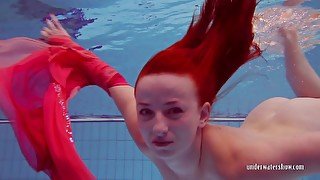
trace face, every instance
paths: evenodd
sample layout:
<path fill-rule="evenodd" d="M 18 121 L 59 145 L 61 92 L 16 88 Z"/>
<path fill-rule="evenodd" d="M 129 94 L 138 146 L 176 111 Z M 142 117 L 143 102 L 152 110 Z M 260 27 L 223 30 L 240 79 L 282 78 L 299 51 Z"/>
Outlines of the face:
<path fill-rule="evenodd" d="M 199 106 L 195 85 L 191 78 L 187 76 L 168 74 L 157 74 L 155 75 L 148 75 L 140 79 L 136 88 L 136 95 L 139 129 L 148 147 L 160 158 L 169 158 L 188 151 L 193 145 L 197 135 L 199 135 L 199 129 L 204 126 L 203 120 L 205 123 L 210 115 L 210 106 L 206 108 Z M 203 112 L 204 110 L 209 112 Z"/>

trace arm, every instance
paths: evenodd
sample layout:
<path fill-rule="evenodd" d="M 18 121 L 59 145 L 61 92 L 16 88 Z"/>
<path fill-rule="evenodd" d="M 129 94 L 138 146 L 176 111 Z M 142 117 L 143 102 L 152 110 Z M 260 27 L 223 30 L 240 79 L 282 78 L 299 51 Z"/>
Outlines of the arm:
<path fill-rule="evenodd" d="M 307 97 L 320 98 L 320 78 L 308 62 L 298 44 L 298 39 L 297 34 L 295 30 L 289 30 L 281 29 L 280 32 L 283 38 L 284 51 L 285 57 L 286 72 L 286 76 L 293 90 L 298 97 Z"/>
<path fill-rule="evenodd" d="M 283 2 L 283 5 L 286 6 L 295 6 L 300 4 L 304 2 L 306 0 L 285 0 L 287 1 Z"/>
<path fill-rule="evenodd" d="M 134 89 L 129 85 L 128 85 L 123 77 L 111 67 L 94 55 L 89 55 L 92 57 L 91 61 L 84 61 L 83 64 L 93 84 L 97 85 L 105 90 L 113 99 L 119 110 L 123 116 L 125 120 L 126 124 L 131 135 L 137 145 L 140 149 L 142 151 L 146 150 L 146 146 L 138 129 L 137 119 L 136 104 L 134 94 Z M 83 51 L 88 51 L 72 41 L 69 35 L 59 22 L 57 18 L 53 15 L 51 15 L 51 21 L 47 20 L 48 27 L 43 28 L 41 33 L 45 41 L 53 45 L 63 45 L 77 49 Z M 94 53 L 88 52 L 90 54 Z"/>
<path fill-rule="evenodd" d="M 111 97 L 112 97 L 118 108 L 125 120 L 125 122 L 130 134 L 140 150 L 145 153 L 146 153 L 147 147 L 139 131 L 138 127 L 138 123 L 136 107 L 136 103 L 134 95 L 134 88 L 130 86 L 116 86 L 109 89 Z"/>
<path fill-rule="evenodd" d="M 79 55 L 79 62 L 76 66 L 81 70 L 88 80 L 89 84 L 87 85 L 96 85 L 100 87 L 106 91 L 110 96 L 109 89 L 110 87 L 128 85 L 128 84 L 121 74 L 119 73 L 112 67 L 103 61 L 92 52 L 85 49 L 73 41 L 72 40 L 69 35 L 66 31 L 62 26 L 59 21 L 54 15 L 50 15 L 52 20 L 46 20 L 48 27 L 44 27 L 41 33 L 45 41 L 49 44 L 55 46 L 61 46 L 69 48 L 77 54 Z"/>

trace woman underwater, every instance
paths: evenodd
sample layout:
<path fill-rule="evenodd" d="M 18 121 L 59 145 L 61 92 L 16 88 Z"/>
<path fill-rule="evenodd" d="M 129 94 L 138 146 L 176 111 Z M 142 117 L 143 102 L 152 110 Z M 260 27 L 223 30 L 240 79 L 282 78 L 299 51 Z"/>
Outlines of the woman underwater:
<path fill-rule="evenodd" d="M 179 41 L 152 57 L 140 72 L 134 89 L 128 85 L 122 76 L 98 58 L 72 41 L 54 16 L 51 21 L 47 21 L 48 27 L 43 29 L 42 34 L 48 43 L 27 39 L 6 40 L 13 46 L 7 45 L 8 49 L 18 46 L 25 46 L 21 54 L 15 53 L 10 59 L 24 59 L 13 66 L 7 65 L 0 70 L 1 77 L 7 77 L 0 80 L 1 107 L 13 123 L 13 127 L 23 153 L 32 167 L 37 170 L 43 170 L 53 179 L 89 179 L 94 178 L 76 154 L 72 139 L 69 120 L 66 111 L 66 103 L 78 89 L 86 85 L 95 84 L 105 89 L 114 100 L 124 117 L 130 133 L 140 150 L 154 162 L 164 179 L 254 179 L 258 178 L 277 179 L 292 178 L 312 173 L 320 172 L 320 156 L 318 150 L 320 146 L 320 118 L 320 80 L 305 58 L 297 42 L 297 33 L 293 30 L 281 30 L 284 42 L 288 80 L 294 90 L 300 98 L 290 99 L 277 97 L 264 101 L 250 112 L 242 126 L 238 128 L 208 124 L 212 105 L 220 88 L 239 67 L 251 59 L 259 56 L 261 52 L 258 46 L 253 43 L 252 20 L 256 4 L 255 0 L 206 0 L 198 19 L 194 18 L 185 36 Z M 305 171 L 260 170 L 254 171 L 246 168 L 253 164 L 281 164 L 304 165 Z M 21 100 L 21 96 L 27 96 L 28 100 Z M 25 42 L 18 45 L 13 42 Z"/>

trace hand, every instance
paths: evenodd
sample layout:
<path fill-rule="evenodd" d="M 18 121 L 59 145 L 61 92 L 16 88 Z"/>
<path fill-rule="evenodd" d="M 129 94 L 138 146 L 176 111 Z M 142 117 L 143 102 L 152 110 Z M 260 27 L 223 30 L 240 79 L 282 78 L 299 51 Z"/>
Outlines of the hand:
<path fill-rule="evenodd" d="M 298 39 L 297 30 L 295 29 L 290 29 L 280 28 L 279 31 L 280 36 L 283 38 L 283 42 L 285 46 L 288 42 L 290 44 L 297 43 L 298 43 Z"/>
<path fill-rule="evenodd" d="M 56 16 L 52 14 L 50 14 L 51 19 L 52 20 L 46 19 L 47 27 L 44 27 L 40 32 L 43 38 L 43 39 L 47 41 L 51 36 L 66 36 L 70 37 L 70 36 L 67 31 L 63 28 Z"/>

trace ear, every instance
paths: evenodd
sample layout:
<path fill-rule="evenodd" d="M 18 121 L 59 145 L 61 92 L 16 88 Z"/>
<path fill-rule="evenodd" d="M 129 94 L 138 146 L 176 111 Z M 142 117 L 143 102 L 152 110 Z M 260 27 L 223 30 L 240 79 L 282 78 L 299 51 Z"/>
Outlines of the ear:
<path fill-rule="evenodd" d="M 211 107 L 210 103 L 209 102 L 205 102 L 201 108 L 200 111 L 201 111 L 200 114 L 200 122 L 199 127 L 201 128 L 205 127 L 208 122 L 210 117 Z"/>

